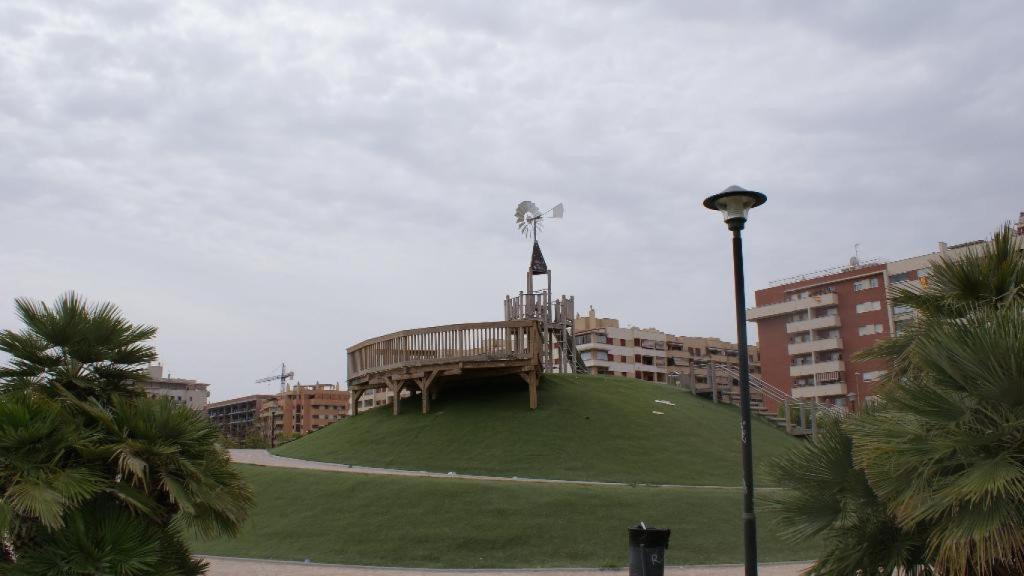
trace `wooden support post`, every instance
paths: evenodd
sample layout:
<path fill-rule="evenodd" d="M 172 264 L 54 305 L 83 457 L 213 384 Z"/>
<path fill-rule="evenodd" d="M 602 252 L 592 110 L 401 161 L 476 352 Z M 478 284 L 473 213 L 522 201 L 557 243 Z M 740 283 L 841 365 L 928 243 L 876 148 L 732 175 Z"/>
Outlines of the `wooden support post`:
<path fill-rule="evenodd" d="M 537 390 L 540 370 L 538 367 L 535 367 L 527 372 L 518 372 L 519 376 L 527 383 L 529 394 L 529 401 L 531 410 L 536 409 L 538 405 L 538 394 Z"/>
<path fill-rule="evenodd" d="M 357 389 L 352 391 L 349 398 L 351 407 L 351 415 L 353 416 L 358 415 L 359 408 L 358 403 L 365 390 L 361 389 Z"/>
<path fill-rule="evenodd" d="M 438 371 L 433 371 L 428 376 L 415 380 L 421 392 L 422 414 L 429 414 L 431 394 L 435 393 L 431 389 L 433 383 L 438 374 Z"/>
<path fill-rule="evenodd" d="M 393 415 L 400 415 L 400 395 L 404 384 L 405 383 L 399 380 L 389 380 L 387 386 L 393 395 L 392 401 Z"/>
<path fill-rule="evenodd" d="M 537 390 L 539 377 L 536 372 L 532 372 L 529 377 L 528 383 L 529 387 L 529 393 L 530 409 L 535 410 L 538 406 L 538 395 Z"/>

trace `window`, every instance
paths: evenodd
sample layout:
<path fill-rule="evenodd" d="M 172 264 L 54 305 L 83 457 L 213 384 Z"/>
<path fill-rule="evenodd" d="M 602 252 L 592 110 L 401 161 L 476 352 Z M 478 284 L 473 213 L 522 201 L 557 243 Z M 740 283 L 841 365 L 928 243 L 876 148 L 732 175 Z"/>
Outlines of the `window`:
<path fill-rule="evenodd" d="M 793 379 L 793 387 L 795 388 L 811 386 L 815 384 L 812 377 L 802 377 L 804 378 Z"/>
<path fill-rule="evenodd" d="M 596 352 L 596 359 L 602 361 L 607 361 L 609 360 L 609 356 L 607 352 L 608 351 L 606 351 L 601 350 Z"/>
<path fill-rule="evenodd" d="M 840 337 L 840 331 L 835 328 L 830 329 L 820 330 L 815 332 L 815 339 L 819 340 L 826 339 L 834 339 Z"/>
<path fill-rule="evenodd" d="M 864 383 L 865 382 L 871 382 L 879 380 L 886 372 L 883 370 L 879 370 L 877 371 L 872 371 L 862 373 Z"/>
<path fill-rule="evenodd" d="M 858 335 L 864 336 L 876 334 L 880 334 L 884 332 L 883 325 L 881 324 L 871 324 L 867 325 L 861 326 L 858 329 Z"/>
<path fill-rule="evenodd" d="M 874 277 L 855 281 L 853 284 L 854 291 L 860 291 L 865 290 L 870 288 L 874 288 L 878 287 L 878 277 Z"/>
<path fill-rule="evenodd" d="M 876 311 L 881 309 L 881 305 L 880 301 L 869 301 L 856 304 L 856 312 L 860 313 L 872 311 Z"/>
<path fill-rule="evenodd" d="M 902 273 L 894 274 L 890 276 L 890 283 L 898 283 L 908 281 L 910 280 L 910 272 L 904 272 Z"/>
<path fill-rule="evenodd" d="M 918 278 L 921 278 L 930 276 L 930 271 L 931 271 L 930 267 L 928 267 L 917 270 L 917 274 Z"/>
<path fill-rule="evenodd" d="M 811 355 L 804 355 L 802 356 L 796 356 L 792 357 L 791 364 L 793 366 L 799 366 L 812 364 L 813 360 Z"/>
<path fill-rule="evenodd" d="M 833 317 L 838 315 L 838 307 L 830 307 L 817 310 L 815 313 L 815 318 Z"/>
<path fill-rule="evenodd" d="M 894 329 L 895 335 L 899 335 L 905 333 L 911 324 L 911 320 L 901 320 L 895 322 Z"/>
<path fill-rule="evenodd" d="M 585 361 L 591 360 L 591 352 L 589 351 L 581 351 L 580 354 L 581 359 Z"/>
<path fill-rule="evenodd" d="M 913 308 L 909 306 L 905 305 L 898 305 L 893 307 L 893 314 L 896 315 L 908 314 L 913 312 Z"/>

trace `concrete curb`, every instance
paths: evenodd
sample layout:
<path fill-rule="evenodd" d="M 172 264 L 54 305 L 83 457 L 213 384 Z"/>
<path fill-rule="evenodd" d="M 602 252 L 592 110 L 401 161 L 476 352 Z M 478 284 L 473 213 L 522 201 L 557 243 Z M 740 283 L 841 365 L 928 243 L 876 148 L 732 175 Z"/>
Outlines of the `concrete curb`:
<path fill-rule="evenodd" d="M 579 573 L 599 572 L 604 574 L 627 573 L 628 567 L 609 568 L 593 567 L 530 568 L 429 568 L 386 566 L 377 566 L 323 563 L 288 560 L 280 560 L 206 555 L 195 555 L 197 558 L 247 563 L 346 570 L 369 572 L 429 573 L 446 574 L 489 574 L 506 573 L 527 574 L 534 573 L 538 574 Z M 695 564 L 693 565 L 667 565 L 664 569 L 673 571 L 687 570 L 744 569 L 744 564 Z M 759 563 L 759 567 L 790 567 L 803 569 L 809 566 L 810 561 L 796 561 L 792 562 L 771 562 Z"/>
<path fill-rule="evenodd" d="M 398 469 L 378 468 L 299 459 L 275 455 L 261 449 L 229 449 L 233 463 L 296 469 L 303 469 L 356 474 L 438 478 L 502 482 L 512 482 L 613 487 L 639 487 L 677 489 L 731 491 L 742 492 L 742 486 L 691 485 L 613 482 L 599 481 L 550 479 L 522 477 L 490 476 L 463 474 L 452 472 L 446 473 Z M 770 487 L 756 488 L 757 491 L 776 491 L 782 488 Z"/>

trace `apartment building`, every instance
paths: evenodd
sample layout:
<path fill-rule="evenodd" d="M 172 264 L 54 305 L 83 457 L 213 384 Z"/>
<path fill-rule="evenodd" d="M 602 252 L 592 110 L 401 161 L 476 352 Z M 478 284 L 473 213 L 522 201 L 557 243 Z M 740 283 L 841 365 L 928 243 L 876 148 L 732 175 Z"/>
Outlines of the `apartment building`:
<path fill-rule="evenodd" d="M 255 431 L 262 431 L 260 416 L 265 404 L 273 400 L 276 396 L 265 394 L 256 394 L 207 404 L 205 411 L 207 416 L 221 431 L 225 436 L 237 440 L 243 439 Z"/>
<path fill-rule="evenodd" d="M 358 404 L 358 411 L 361 413 L 373 408 L 390 404 L 394 394 L 386 388 L 379 388 L 381 389 L 368 390 L 359 397 Z M 402 395 L 403 399 L 409 395 L 409 390 L 403 390 Z"/>
<path fill-rule="evenodd" d="M 300 383 L 290 387 L 264 402 L 260 410 L 260 419 L 265 430 L 273 430 L 274 439 L 286 434 L 303 435 L 326 426 L 346 417 L 349 413 L 349 391 L 341 390 L 338 384 L 322 384 L 304 385 Z"/>
<path fill-rule="evenodd" d="M 179 404 L 185 405 L 194 410 L 201 411 L 205 409 L 209 395 L 209 384 L 190 379 L 171 378 L 169 373 L 165 378 L 163 373 L 164 369 L 160 364 L 148 365 L 148 380 L 137 383 L 149 397 L 167 397 Z"/>
<path fill-rule="evenodd" d="M 667 383 L 699 390 L 710 386 L 709 376 L 720 386 L 732 386 L 731 377 L 721 369 L 716 373 L 710 365 L 715 364 L 739 367 L 738 345 L 715 338 L 677 336 L 652 328 L 620 327 L 617 319 L 597 317 L 594 309 L 590 308 L 587 316 L 577 316 L 574 325 L 576 346 L 584 363 L 591 373 L 635 378 L 648 381 Z M 751 373 L 760 374 L 760 354 L 757 346 L 748 346 Z"/>
<path fill-rule="evenodd" d="M 797 398 L 813 398 L 824 403 L 856 410 L 873 397 L 875 385 L 885 372 L 886 364 L 882 361 L 856 361 L 855 355 L 880 340 L 900 331 L 913 316 L 912 309 L 892 305 L 887 296 L 891 286 L 927 285 L 932 264 L 942 257 L 956 257 L 985 242 L 980 240 L 952 246 L 940 243 L 936 252 L 891 262 L 861 262 L 854 258 L 848 266 L 820 271 L 774 282 L 767 288 L 755 291 L 755 307 L 747 311 L 748 321 L 757 322 L 763 379 Z"/>

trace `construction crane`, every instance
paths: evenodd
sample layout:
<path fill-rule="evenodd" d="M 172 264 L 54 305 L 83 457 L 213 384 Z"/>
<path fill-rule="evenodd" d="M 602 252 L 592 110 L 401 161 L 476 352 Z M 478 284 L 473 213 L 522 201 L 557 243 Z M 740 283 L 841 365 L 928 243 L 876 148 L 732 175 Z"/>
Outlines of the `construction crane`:
<path fill-rule="evenodd" d="M 279 375 L 274 375 L 259 379 L 255 381 L 256 384 L 278 380 L 280 381 L 280 392 L 282 393 L 286 392 L 287 385 L 286 381 L 294 377 L 294 371 L 287 371 L 285 364 L 281 363 L 281 371 Z"/>

